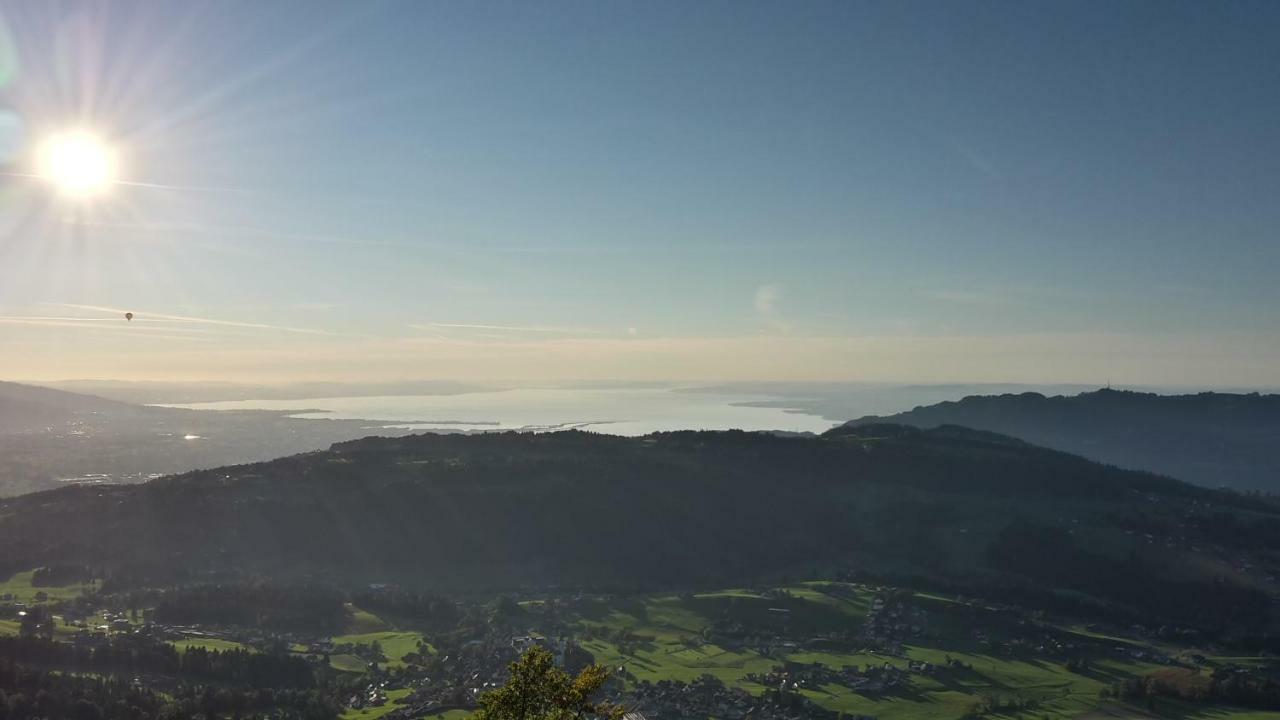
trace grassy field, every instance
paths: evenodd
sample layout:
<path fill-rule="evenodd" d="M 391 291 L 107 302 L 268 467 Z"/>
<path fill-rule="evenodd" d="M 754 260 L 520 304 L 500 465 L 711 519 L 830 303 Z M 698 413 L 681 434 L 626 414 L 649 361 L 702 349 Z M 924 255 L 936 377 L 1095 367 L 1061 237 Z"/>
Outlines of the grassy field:
<path fill-rule="evenodd" d="M 381 717 L 400 707 L 395 705 L 390 700 L 387 704 L 378 708 L 368 708 L 361 710 L 349 710 L 341 716 L 342 720 L 368 720 Z M 425 720 L 464 720 L 472 716 L 472 711 L 462 710 L 450 710 L 440 714 L 423 716 Z M 389 698 L 394 694 L 402 691 L 394 691 L 388 694 Z"/>
<path fill-rule="evenodd" d="M 387 659 L 386 666 L 391 668 L 404 666 L 403 656 L 409 653 L 418 651 L 417 643 L 424 638 L 420 633 L 414 632 L 381 631 L 361 634 L 352 634 L 332 637 L 332 641 L 336 644 L 371 644 L 375 641 L 379 643 Z"/>
<path fill-rule="evenodd" d="M 418 650 L 418 643 L 424 639 L 421 633 L 397 629 L 394 625 L 381 617 L 348 603 L 347 607 L 351 617 L 346 634 L 331 637 L 331 641 L 336 644 L 367 644 L 378 643 L 387 659 L 384 665 L 389 668 L 404 667 L 403 656 Z M 339 655 L 331 657 L 331 665 L 340 670 L 355 672 L 364 672 L 365 664 L 353 655 Z M 429 653 L 434 653 L 435 649 L 428 644 L 426 648 Z"/>
<path fill-rule="evenodd" d="M 943 666 L 950 657 L 965 667 L 945 669 L 934 676 L 912 673 L 910 685 L 879 695 L 863 695 L 836 684 L 803 692 L 824 708 L 894 720 L 956 720 L 989 699 L 1034 701 L 1037 707 L 1023 711 L 1019 718 L 1072 719 L 1098 710 L 1103 705 L 1098 693 L 1120 679 L 1143 675 L 1165 666 L 1107 656 L 1104 649 L 1121 645 L 1161 650 L 1132 640 L 1086 632 L 1081 627 L 1053 628 L 1094 643 L 1098 655 L 1086 673 L 1072 673 L 1062 663 L 1034 653 L 1011 657 L 977 645 L 971 631 L 980 626 L 992 639 L 1027 631 L 1016 618 L 989 610 L 971 608 L 939 595 L 918 595 L 915 604 L 928 610 L 929 631 L 919 644 L 904 646 L 904 657 L 890 657 L 864 652 L 773 651 L 769 658 L 751 649 L 732 651 L 704 641 L 702 632 L 717 620 L 735 621 L 752 628 L 785 627 L 787 637 L 798 638 L 860 627 L 874 596 L 869 590 L 845 585 L 839 594 L 825 594 L 823 582 L 790 587 L 785 595 L 768 597 L 744 589 L 680 597 L 665 595 L 580 605 L 580 628 L 597 637 L 582 644 L 601 663 L 624 670 L 628 681 L 692 680 L 705 673 L 755 694 L 765 689 L 745 679 L 747 673 L 766 673 L 784 659 L 804 663 L 820 662 L 831 667 L 888 663 L 903 668 L 911 659 Z M 1280 713 L 1254 713 L 1187 706 L 1177 715 L 1184 720 L 1280 720 Z M 1115 718 L 1127 717 L 1123 706 L 1115 705 Z"/>
<path fill-rule="evenodd" d="M 333 668 L 341 671 L 357 673 L 363 673 L 366 668 L 366 664 L 356 656 L 348 654 L 339 654 L 330 656 L 330 663 Z"/>
<path fill-rule="evenodd" d="M 348 631 L 353 634 L 364 634 L 385 631 L 391 629 L 388 623 L 376 615 L 348 603 L 346 607 L 351 615 Z"/>
<path fill-rule="evenodd" d="M 1124 648 L 1177 655 L 1186 649 L 1093 631 L 1079 624 L 1046 625 L 988 608 L 974 607 L 940 595 L 916 593 L 911 605 L 926 610 L 925 632 L 905 645 L 901 656 L 888 656 L 866 651 L 811 649 L 822 645 L 772 647 L 765 656 L 758 647 L 725 647 L 707 640 L 717 623 L 777 633 L 797 641 L 860 629 L 870 611 L 875 592 L 856 585 L 814 582 L 767 594 L 743 588 L 687 595 L 662 594 L 639 597 L 579 600 L 572 606 L 578 637 L 597 662 L 618 670 L 628 682 L 670 680 L 689 682 L 707 673 L 756 695 L 766 688 L 745 679 L 751 673 L 766 674 L 782 662 L 821 663 L 833 668 L 884 664 L 904 668 L 912 660 L 945 668 L 934 675 L 911 673 L 909 683 L 880 694 L 861 694 L 839 684 L 806 689 L 805 695 L 824 708 L 890 720 L 957 720 L 985 702 L 1015 699 L 1036 704 L 1018 714 L 996 717 L 1025 720 L 1151 720 L 1154 716 L 1191 720 L 1280 720 L 1280 714 L 1161 701 L 1155 714 L 1100 699 L 1100 692 L 1119 680 L 1151 673 L 1167 666 L 1127 659 Z M 350 621 L 343 634 L 330 638 L 335 644 L 380 644 L 390 668 L 403 667 L 403 656 L 416 651 L 423 635 L 350 604 Z M 1026 649 L 998 649 L 1010 639 L 1056 633 L 1092 660 L 1085 672 L 1070 672 L 1058 656 Z M 41 589 L 52 599 L 75 597 L 91 587 L 32 588 L 30 571 L 9 577 L 0 588 L 29 603 Z M 409 690 L 390 691 L 387 705 L 346 713 L 343 720 L 371 720 L 392 712 Z M 172 643 L 181 650 L 197 647 L 225 650 L 244 646 L 217 638 L 189 638 Z M 363 674 L 366 663 L 352 654 L 335 654 L 329 659 L 336 670 Z M 1272 658 L 1209 656 L 1209 664 L 1274 665 Z M 20 626 L 17 620 L 0 620 L 0 635 L 17 635 Z M 470 713 L 455 710 L 444 714 L 445 720 L 462 720 Z M 58 635 L 75 633 L 78 629 L 57 625 Z M 94 625 L 105 621 L 100 615 L 90 619 Z M 537 613 L 537 602 L 524 605 Z"/>
<path fill-rule="evenodd" d="M 399 708 L 396 702 L 406 697 L 411 693 L 407 688 L 388 692 L 388 702 L 383 706 L 358 710 L 349 710 L 341 716 L 342 720 L 375 720 Z M 451 710 L 435 715 L 423 716 L 427 720 L 464 720 L 472 715 L 472 711 L 462 710 Z"/>
<path fill-rule="evenodd" d="M 55 625 L 54 634 L 55 639 L 67 639 L 76 635 L 81 632 L 80 628 L 65 625 L 60 619 Z M 20 634 L 20 622 L 16 619 L 11 620 L 0 620 L 0 636 L 15 636 Z"/>
<path fill-rule="evenodd" d="M 173 641 L 171 644 L 180 651 L 185 651 L 191 648 L 200 647 L 210 650 L 214 650 L 223 651 L 237 649 L 252 649 L 240 643 L 234 641 L 215 638 L 188 638 L 181 640 Z"/>
<path fill-rule="evenodd" d="M 74 584 L 56 587 L 34 587 L 31 582 L 34 570 L 15 573 L 0 584 L 0 595 L 11 594 L 17 601 L 30 604 L 37 602 L 36 596 L 43 592 L 47 601 L 70 599 L 77 597 L 92 588 L 90 584 Z"/>
<path fill-rule="evenodd" d="M 623 667 L 633 680 L 655 681 L 666 679 L 688 682 L 704 674 L 711 674 L 728 684 L 758 693 L 764 688 L 743 679 L 749 673 L 766 673 L 780 661 L 749 650 L 731 650 L 703 641 L 701 634 L 715 619 L 728 618 L 751 627 L 787 627 L 794 632 L 805 633 L 846 628 L 861 621 L 869 603 L 834 598 L 805 587 L 792 588 L 790 597 L 768 597 L 746 590 L 732 590 L 681 597 L 667 595 L 638 600 L 623 601 L 612 606 L 587 606 L 582 627 L 590 627 L 603 638 L 584 642 L 583 647 L 593 654 L 598 662 L 614 667 Z M 605 639 L 621 630 L 632 632 L 634 651 L 630 654 L 622 654 L 615 639 Z"/>

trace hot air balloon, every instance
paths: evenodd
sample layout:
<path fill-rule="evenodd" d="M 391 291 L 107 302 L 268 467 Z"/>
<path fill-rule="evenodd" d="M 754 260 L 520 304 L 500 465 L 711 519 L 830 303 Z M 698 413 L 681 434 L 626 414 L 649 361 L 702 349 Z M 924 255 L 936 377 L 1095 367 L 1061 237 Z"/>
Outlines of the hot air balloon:
<path fill-rule="evenodd" d="M 127 312 L 123 315 L 127 321 L 131 321 L 135 315 L 131 312 Z"/>

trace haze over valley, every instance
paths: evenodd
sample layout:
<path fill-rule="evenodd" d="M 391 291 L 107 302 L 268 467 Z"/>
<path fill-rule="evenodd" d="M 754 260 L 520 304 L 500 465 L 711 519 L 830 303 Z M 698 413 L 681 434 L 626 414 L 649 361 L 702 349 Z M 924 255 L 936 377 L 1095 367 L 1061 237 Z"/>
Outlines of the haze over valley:
<path fill-rule="evenodd" d="M 1264 0 L 694 0 L 641 2 L 12 0 L 0 4 L 0 720 L 1280 720 L 1280 21 L 1280 3 Z"/>
<path fill-rule="evenodd" d="M 375 387 L 337 384 L 319 387 L 145 386 L 117 383 L 101 386 L 111 394 L 154 401 L 245 394 L 268 397 L 143 405 L 59 390 L 0 383 L 0 444 L 6 449 L 0 494 L 11 495 L 73 483 L 130 483 L 185 471 L 259 461 L 327 448 L 333 443 L 373 435 L 400 435 L 418 432 L 545 432 L 572 428 L 622 436 L 686 429 L 767 431 L 790 434 L 821 434 L 852 415 L 851 425 L 896 421 L 928 428 L 948 424 L 993 430 L 1129 468 L 1157 472 L 1207 486 L 1271 490 L 1280 474 L 1280 460 L 1272 451 L 1280 421 L 1277 397 L 1233 394 L 1163 395 L 1109 391 L 1045 397 L 1026 386 L 898 386 L 871 384 L 753 384 L 709 387 L 618 384 L 532 388 L 484 388 L 442 382 Z M 92 390 L 94 383 L 82 381 L 62 385 Z M 350 390 L 388 394 L 345 396 Z M 994 396 L 966 393 L 1018 390 Z M 1163 413 L 1160 398 L 1178 413 Z M 389 394 L 406 389 L 430 394 Z M 941 404 L 912 405 L 939 398 Z M 299 397 L 320 390 L 320 397 Z"/>

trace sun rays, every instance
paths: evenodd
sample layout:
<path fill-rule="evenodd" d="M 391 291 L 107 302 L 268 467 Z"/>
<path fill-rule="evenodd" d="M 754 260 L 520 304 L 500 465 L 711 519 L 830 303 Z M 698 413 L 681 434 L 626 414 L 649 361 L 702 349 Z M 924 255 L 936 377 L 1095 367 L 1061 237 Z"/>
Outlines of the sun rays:
<path fill-rule="evenodd" d="M 239 72 L 224 72 L 225 58 L 193 52 L 210 21 L 210 11 L 191 6 L 166 13 L 85 7 L 67 13 L 36 4 L 0 9 L 0 265 L 12 271 L 0 293 L 0 308 L 13 308 L 16 301 L 72 299 L 105 304 L 133 304 L 148 296 L 157 310 L 209 304 L 203 288 L 191 282 L 213 257 L 254 253 L 238 236 L 215 229 L 271 201 L 268 193 L 241 189 L 233 167 L 218 163 L 233 146 L 263 129 L 334 104 L 330 95 L 283 93 L 272 102 L 238 102 L 299 64 L 325 62 L 324 48 L 360 13 L 336 14 L 310 34 L 280 45 L 256 67 Z M 209 332 L 269 333 L 266 326 L 232 320 L 200 322 L 178 315 L 151 313 L 132 335 L 152 334 L 163 325 L 185 336 L 194 324 Z M 85 331 L 114 326 L 82 318 L 56 320 L 9 316 L 2 321 L 9 328 L 62 325 Z M 197 237 L 163 228 L 215 227 Z M 354 96 L 337 104 L 354 113 L 365 106 Z M 251 52 L 247 47 L 228 46 L 228 52 Z M 287 334 L 311 334 L 310 330 L 289 328 Z"/>
<path fill-rule="evenodd" d="M 37 174 L 43 179 L 51 183 L 63 195 L 81 198 L 97 196 L 107 191 L 117 181 L 119 169 L 116 149 L 91 132 L 82 130 L 76 130 L 52 135 L 43 141 L 37 151 Z"/>

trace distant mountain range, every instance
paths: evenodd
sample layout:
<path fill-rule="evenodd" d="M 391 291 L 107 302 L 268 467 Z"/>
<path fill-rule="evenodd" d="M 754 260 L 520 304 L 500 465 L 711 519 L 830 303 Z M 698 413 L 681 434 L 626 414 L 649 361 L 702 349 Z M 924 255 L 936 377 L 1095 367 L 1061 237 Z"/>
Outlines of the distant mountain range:
<path fill-rule="evenodd" d="M 955 402 L 943 402 L 892 415 L 862 417 L 847 424 L 853 427 L 890 422 L 926 429 L 951 424 L 1000 433 L 1121 467 L 1145 470 L 1212 487 L 1280 492 L 1280 395 L 1213 393 L 1165 395 L 1105 389 L 1071 396 L 1046 396 L 1036 393 L 971 396 Z"/>
<path fill-rule="evenodd" d="M 361 421 L 292 419 L 281 413 L 256 411 L 210 412 L 145 406 L 61 390 L 0 381 L 0 497 L 56 487 L 67 482 L 138 482 L 152 476 L 267 459 L 326 447 L 334 442 L 369 434 L 371 424 Z M 404 432 L 379 428 L 384 435 Z"/>
<path fill-rule="evenodd" d="M 0 381 L 0 432 L 24 432 L 42 430 L 51 426 L 62 425 L 94 413 L 111 412 L 137 413 L 142 410 L 123 403 L 102 398 L 47 388 Z"/>
<path fill-rule="evenodd" d="M 182 382 L 97 380 L 84 379 L 53 382 L 48 387 L 136 404 L 180 404 L 250 399 L 261 400 L 267 399 L 288 400 L 358 396 L 447 395 L 494 390 L 494 387 L 447 381 L 387 382 L 300 382 L 281 385 L 258 385 L 224 382 Z"/>
<path fill-rule="evenodd" d="M 1280 395 L 1213 393 L 1169 395 L 1100 389 L 1075 395 L 1010 394 L 969 396 L 961 400 L 920 406 L 899 414 L 861 417 L 847 424 L 855 426 L 888 422 L 927 429 L 949 424 L 990 431 L 1130 469 L 1145 470 L 1206 486 L 1280 492 Z M 86 394 L 0 381 L 0 497 L 53 487 L 76 478 L 112 482 L 132 482 L 156 475 L 267 459 L 326 447 L 333 443 L 370 434 L 403 434 L 407 432 L 364 421 L 338 420 L 295 420 L 275 411 L 196 411 L 147 406 Z M 172 399 L 182 386 L 125 384 L 116 389 L 121 397 L 161 393 Z M 467 388 L 447 383 L 418 383 L 419 392 L 463 392 Z M 322 386 L 295 387 L 290 392 L 321 392 Z M 790 399 L 757 404 L 788 406 Z M 394 391 L 368 385 L 362 392 Z"/>
<path fill-rule="evenodd" d="M 919 578 L 948 588 L 1012 599 L 1032 598 L 1039 607 L 1089 608 L 1122 617 L 1259 633 L 1272 627 L 1270 593 L 1277 591 L 1275 551 L 1280 549 L 1280 509 L 1263 500 L 1198 487 L 1150 474 L 1122 470 L 991 433 L 948 426 L 928 431 L 884 424 L 842 428 L 818 438 L 735 432 L 680 432 L 628 438 L 582 433 L 435 435 L 364 439 L 269 462 L 195 472 L 138 485 L 69 487 L 0 501 L 0 546 L 8 569 L 81 564 L 122 584 L 264 574 L 279 578 L 323 578 L 352 583 L 390 582 L 455 591 L 528 587 L 590 587 L 625 591 L 730 584 L 847 572 L 882 578 Z"/>

